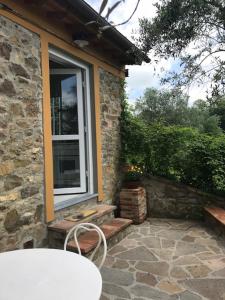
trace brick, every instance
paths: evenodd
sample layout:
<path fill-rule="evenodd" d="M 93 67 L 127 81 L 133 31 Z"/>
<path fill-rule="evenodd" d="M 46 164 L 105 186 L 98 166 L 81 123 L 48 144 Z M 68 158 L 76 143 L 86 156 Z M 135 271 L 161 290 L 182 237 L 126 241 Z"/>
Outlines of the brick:
<path fill-rule="evenodd" d="M 134 223 L 138 224 L 143 222 L 145 218 L 147 213 L 146 196 L 145 189 L 142 187 L 135 189 L 123 189 L 120 193 L 120 213 L 121 217 L 126 218 L 133 219 Z"/>
<path fill-rule="evenodd" d="M 48 227 L 49 230 L 59 232 L 65 233 L 69 231 L 76 223 L 76 222 L 69 221 L 65 220 L 63 220 L 61 221 L 56 223 L 49 226 Z"/>

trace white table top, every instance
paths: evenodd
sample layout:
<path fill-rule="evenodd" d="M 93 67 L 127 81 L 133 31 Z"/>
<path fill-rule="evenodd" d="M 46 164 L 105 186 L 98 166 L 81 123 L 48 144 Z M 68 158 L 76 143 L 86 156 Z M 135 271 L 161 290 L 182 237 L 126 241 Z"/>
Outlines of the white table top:
<path fill-rule="evenodd" d="M 52 249 L 29 249 L 25 250 L 17 250 L 0 254 L 0 300 L 100 300 L 102 285 L 102 279 L 98 268 L 88 259 L 77 254 L 67 251 Z"/>

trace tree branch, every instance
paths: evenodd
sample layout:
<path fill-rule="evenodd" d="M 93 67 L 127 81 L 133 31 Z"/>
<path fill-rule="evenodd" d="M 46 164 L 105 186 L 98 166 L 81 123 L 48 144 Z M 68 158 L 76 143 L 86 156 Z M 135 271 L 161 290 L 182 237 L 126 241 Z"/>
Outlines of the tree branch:
<path fill-rule="evenodd" d="M 225 49 L 219 49 L 211 52 L 202 59 L 196 68 L 202 64 L 208 57 L 216 53 L 223 52 L 225 52 Z M 193 69 L 192 70 L 193 72 Z"/>
<path fill-rule="evenodd" d="M 121 23 L 114 25 L 114 27 L 117 27 L 125 24 L 129 22 L 137 10 L 140 2 L 142 0 L 138 0 L 135 8 L 130 17 L 125 21 Z"/>

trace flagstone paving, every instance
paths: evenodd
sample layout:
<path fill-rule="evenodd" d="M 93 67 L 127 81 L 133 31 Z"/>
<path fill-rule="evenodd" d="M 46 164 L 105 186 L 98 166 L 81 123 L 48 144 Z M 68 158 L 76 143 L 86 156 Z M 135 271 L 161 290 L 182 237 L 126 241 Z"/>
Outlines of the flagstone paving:
<path fill-rule="evenodd" d="M 138 226 L 132 225 L 132 232 L 128 236 L 115 246 L 109 250 L 104 266 L 101 271 L 103 279 L 103 292 L 101 300 L 128 300 L 126 299 L 138 300 L 225 300 L 225 242 L 220 239 L 214 232 L 209 230 L 203 223 L 198 222 L 164 219 L 151 219 Z"/>

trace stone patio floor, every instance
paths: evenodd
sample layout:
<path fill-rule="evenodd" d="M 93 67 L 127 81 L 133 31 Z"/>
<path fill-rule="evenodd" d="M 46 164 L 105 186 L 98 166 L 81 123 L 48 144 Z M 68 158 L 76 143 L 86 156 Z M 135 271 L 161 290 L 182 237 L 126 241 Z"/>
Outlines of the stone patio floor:
<path fill-rule="evenodd" d="M 108 251 L 108 255 L 104 265 L 101 271 L 103 279 L 103 292 L 101 300 L 121 300 L 125 299 L 142 300 L 146 299 L 159 300 L 170 300 L 174 299 L 183 300 L 199 300 L 203 299 L 218 300 L 225 300 L 225 243 L 217 237 L 215 233 L 211 231 L 202 223 L 190 221 L 186 221 L 162 219 L 151 219 L 138 226 L 132 225 L 131 232 L 128 236 L 115 246 Z"/>

